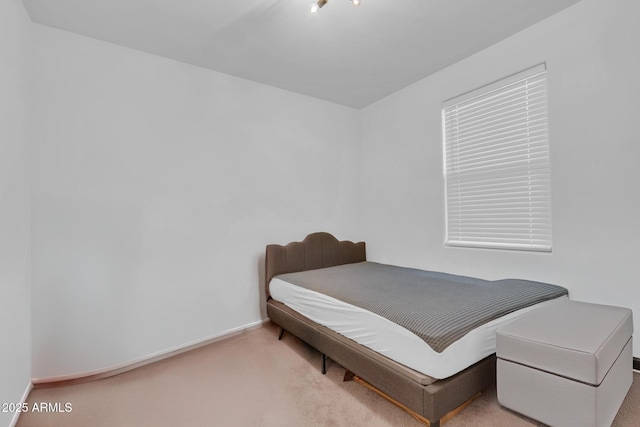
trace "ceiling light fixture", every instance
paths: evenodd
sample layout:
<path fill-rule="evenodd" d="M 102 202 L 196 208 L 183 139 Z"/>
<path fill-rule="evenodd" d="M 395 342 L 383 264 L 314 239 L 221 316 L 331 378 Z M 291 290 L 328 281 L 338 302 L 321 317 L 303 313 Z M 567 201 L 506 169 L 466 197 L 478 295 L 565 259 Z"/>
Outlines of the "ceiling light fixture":
<path fill-rule="evenodd" d="M 324 5 L 328 3 L 328 0 L 319 0 L 316 2 L 311 4 L 310 8 L 310 12 L 313 14 L 317 13 L 319 9 L 323 7 Z M 361 0 L 350 0 L 353 6 L 359 6 L 361 2 Z"/>

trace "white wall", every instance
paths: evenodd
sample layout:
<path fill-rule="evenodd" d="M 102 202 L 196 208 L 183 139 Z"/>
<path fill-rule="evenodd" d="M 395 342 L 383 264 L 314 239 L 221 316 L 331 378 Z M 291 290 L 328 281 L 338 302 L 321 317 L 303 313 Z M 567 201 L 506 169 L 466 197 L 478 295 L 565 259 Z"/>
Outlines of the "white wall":
<path fill-rule="evenodd" d="M 113 367 L 264 319 L 259 282 L 259 261 L 267 243 L 286 242 L 319 230 L 333 230 L 339 238 L 350 238 L 347 226 L 353 213 L 354 168 L 359 128 L 356 110 L 34 24 L 34 76 L 35 80 L 33 190 L 34 276 L 33 290 L 34 378 L 56 378 Z"/>
<path fill-rule="evenodd" d="M 19 402 L 30 382 L 31 364 L 30 303 L 30 229 L 29 154 L 28 137 L 26 131 L 29 94 L 30 44 L 30 23 L 21 1 L 17 0 L 0 1 L 0 403 Z M 9 425 L 14 414 L 0 412 L 0 425 Z"/>
<path fill-rule="evenodd" d="M 633 0 L 585 0 L 520 33 L 415 84 L 369 107 L 362 112 L 362 154 L 360 166 L 360 228 L 357 234 L 367 240 L 369 257 L 374 260 L 487 278 L 518 277 L 546 281 L 568 287 L 572 299 L 631 307 L 635 312 L 635 329 L 640 330 L 640 287 L 638 283 L 638 268 L 640 232 L 640 133 L 637 126 L 640 115 L 640 57 L 638 53 L 640 2 Z M 444 247 L 444 199 L 440 111 L 442 101 L 544 61 L 548 62 L 548 75 L 553 204 L 553 254 L 545 254 Z M 634 356 L 640 356 L 638 339 L 634 347 Z"/>

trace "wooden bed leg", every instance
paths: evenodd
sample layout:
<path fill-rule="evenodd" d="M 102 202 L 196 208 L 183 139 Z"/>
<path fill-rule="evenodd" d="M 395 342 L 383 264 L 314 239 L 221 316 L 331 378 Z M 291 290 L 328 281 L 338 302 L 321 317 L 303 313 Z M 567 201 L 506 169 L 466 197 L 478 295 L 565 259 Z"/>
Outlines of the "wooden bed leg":
<path fill-rule="evenodd" d="M 284 328 L 280 327 L 280 331 L 279 333 L 278 340 L 281 340 L 285 332 Z"/>
<path fill-rule="evenodd" d="M 322 364 L 321 371 L 323 375 L 326 374 L 326 355 L 324 354 L 322 354 Z"/>

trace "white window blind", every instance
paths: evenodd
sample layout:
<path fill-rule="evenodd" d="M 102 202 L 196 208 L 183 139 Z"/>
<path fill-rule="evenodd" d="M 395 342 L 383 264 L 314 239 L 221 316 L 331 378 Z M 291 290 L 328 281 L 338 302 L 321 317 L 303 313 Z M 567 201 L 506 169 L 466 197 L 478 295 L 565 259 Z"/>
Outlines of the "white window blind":
<path fill-rule="evenodd" d="M 546 66 L 543 64 L 445 102 L 443 106 L 443 126 L 445 165 L 446 217 L 446 245 L 459 246 L 546 251 L 551 251 L 551 199 L 547 109 Z"/>

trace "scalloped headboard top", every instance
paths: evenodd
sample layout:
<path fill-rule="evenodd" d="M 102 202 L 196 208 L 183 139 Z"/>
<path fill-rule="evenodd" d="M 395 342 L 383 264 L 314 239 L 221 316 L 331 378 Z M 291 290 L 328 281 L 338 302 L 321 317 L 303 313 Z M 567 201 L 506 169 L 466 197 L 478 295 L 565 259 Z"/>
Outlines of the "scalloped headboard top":
<path fill-rule="evenodd" d="M 267 299 L 269 296 L 269 283 L 272 277 L 281 274 L 329 267 L 346 264 L 366 261 L 365 242 L 338 241 L 331 233 L 321 232 L 309 234 L 302 242 L 292 242 L 286 245 L 271 244 L 266 246 L 265 269 L 265 282 Z"/>

